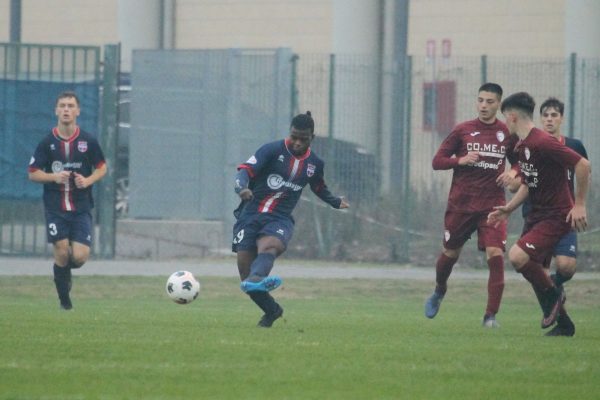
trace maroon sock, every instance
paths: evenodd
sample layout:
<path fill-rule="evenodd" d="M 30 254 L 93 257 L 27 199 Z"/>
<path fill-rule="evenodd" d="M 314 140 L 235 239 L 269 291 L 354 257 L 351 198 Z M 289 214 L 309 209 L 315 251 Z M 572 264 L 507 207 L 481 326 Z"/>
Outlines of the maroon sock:
<path fill-rule="evenodd" d="M 530 260 L 518 271 L 531 283 L 535 290 L 539 291 L 541 293 L 545 293 L 549 289 L 553 287 L 554 285 L 551 279 L 548 274 L 544 271 L 542 264 L 537 263 L 531 260 Z"/>
<path fill-rule="evenodd" d="M 504 289 L 504 260 L 502 254 L 488 259 L 489 274 L 488 283 L 488 300 L 486 310 L 486 315 L 494 315 L 498 313 Z"/>
<path fill-rule="evenodd" d="M 442 253 L 439 257 L 436 263 L 436 292 L 443 295 L 446 293 L 447 287 L 447 281 L 452 271 L 452 269 L 458 258 L 451 258 Z"/>

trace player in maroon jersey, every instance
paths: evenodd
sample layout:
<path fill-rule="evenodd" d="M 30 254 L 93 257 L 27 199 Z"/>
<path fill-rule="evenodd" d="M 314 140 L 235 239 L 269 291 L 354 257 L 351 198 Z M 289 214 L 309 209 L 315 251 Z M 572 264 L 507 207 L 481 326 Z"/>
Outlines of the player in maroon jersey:
<path fill-rule="evenodd" d="M 520 239 L 510 249 L 509 258 L 514 268 L 529 281 L 540 300 L 543 316 L 541 324 L 542 328 L 547 328 L 555 322 L 564 298 L 564 293 L 561 286 L 557 286 L 543 268 L 543 262 L 550 257 L 559 240 L 573 229 L 580 231 L 587 229 L 586 200 L 590 176 L 590 164 L 586 159 L 571 149 L 565 146 L 546 132 L 536 128 L 532 120 L 536 101 L 527 93 L 519 92 L 508 97 L 502 104 L 501 109 L 511 134 L 518 136 L 520 141 L 516 149 L 523 183 L 508 204 L 495 207 L 488 217 L 490 224 L 505 223 L 509 215 L 529 196 L 531 208 Z M 577 185 L 574 202 L 571 197 L 566 169 L 573 168 Z"/>
<path fill-rule="evenodd" d="M 561 143 L 575 151 L 584 158 L 588 159 L 587 151 L 580 140 L 563 135 L 561 128 L 564 114 L 564 103 L 556 98 L 550 96 L 540 107 L 541 124 L 545 131 L 549 133 Z M 562 237 L 555 247 L 552 254 L 555 259 L 556 272 L 550 275 L 556 285 L 561 286 L 572 278 L 576 270 L 577 258 L 577 233 L 572 230 Z M 573 336 L 575 332 L 575 325 L 563 304 L 559 311 L 556 326 L 545 335 L 547 336 Z M 518 168 L 509 172 L 509 179 L 500 182 L 508 187 L 511 192 L 517 192 L 522 182 L 520 177 L 514 177 L 518 172 Z M 574 170 L 570 167 L 567 171 L 567 176 L 571 198 L 574 202 Z M 531 209 L 530 200 L 526 199 L 522 206 L 523 219 L 526 219 Z M 544 266 L 549 269 L 551 259 Z"/>
<path fill-rule="evenodd" d="M 95 137 L 81 130 L 77 124 L 77 118 L 80 113 L 80 101 L 74 92 L 63 92 L 57 98 L 55 112 L 58 119 L 57 125 L 38 145 L 29 165 L 29 180 L 45 185 L 43 194 L 48 242 L 54 245 L 54 279 L 62 310 L 73 309 L 69 293 L 71 288 L 71 269 L 80 268 L 89 258 L 93 227 L 91 212 L 93 206 L 92 185 L 103 177 L 107 171 L 103 153 Z"/>
<path fill-rule="evenodd" d="M 444 222 L 445 229 L 442 252 L 436 263 L 436 288 L 425 304 L 425 316 L 434 319 L 447 290 L 447 281 L 464 245 L 476 230 L 478 235 L 478 250 L 486 252 L 489 270 L 488 289 L 488 299 L 483 319 L 483 326 L 493 328 L 500 326 L 495 318 L 500 306 L 504 285 L 504 254 L 506 239 L 506 224 L 501 224 L 497 227 L 488 225 L 487 216 L 494 206 L 505 202 L 504 189 L 496 185 L 496 178 L 505 171 L 507 157 L 512 155 L 517 138 L 511 137 L 504 123 L 497 120 L 496 116 L 502 97 L 502 88 L 496 83 L 486 83 L 479 88 L 477 100 L 478 118 L 458 124 L 441 145 L 433 159 L 432 165 L 435 170 L 444 170 L 453 169 L 453 175 Z"/>

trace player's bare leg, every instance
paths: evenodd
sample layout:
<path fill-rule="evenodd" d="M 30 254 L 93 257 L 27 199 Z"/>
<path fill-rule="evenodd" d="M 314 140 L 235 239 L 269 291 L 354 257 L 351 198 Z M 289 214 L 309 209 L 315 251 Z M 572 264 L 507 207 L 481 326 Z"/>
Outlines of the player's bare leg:
<path fill-rule="evenodd" d="M 553 280 L 558 287 L 562 285 L 573 277 L 576 271 L 576 258 L 563 255 L 556 255 L 556 273 L 553 277 Z"/>
<path fill-rule="evenodd" d="M 77 269 L 82 267 L 89 258 L 90 254 L 90 248 L 88 245 L 77 242 L 71 242 L 71 250 L 69 266 L 72 269 Z"/>
<path fill-rule="evenodd" d="M 247 279 L 250 274 L 250 267 L 252 263 L 255 259 L 257 255 L 256 250 L 241 250 L 237 252 L 237 263 L 239 275 L 241 281 Z"/>

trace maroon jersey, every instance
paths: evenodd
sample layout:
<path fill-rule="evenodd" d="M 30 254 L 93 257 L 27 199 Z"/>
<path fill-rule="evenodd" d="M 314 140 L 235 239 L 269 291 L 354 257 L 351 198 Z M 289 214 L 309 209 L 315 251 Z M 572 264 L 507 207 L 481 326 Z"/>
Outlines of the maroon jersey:
<path fill-rule="evenodd" d="M 443 142 L 434 157 L 432 164 L 434 170 L 454 169 L 452 182 L 448 198 L 447 211 L 463 213 L 482 212 L 490 211 L 496 206 L 505 204 L 505 198 L 504 189 L 496 184 L 496 178 L 504 172 L 507 154 L 511 163 L 517 161 L 513 151 L 518 138 L 509 134 L 506 125 L 498 120 L 491 124 L 486 124 L 477 119 L 458 124 Z M 458 166 L 458 159 L 464 156 L 469 152 L 479 152 L 479 161 L 472 165 Z"/>
<path fill-rule="evenodd" d="M 547 218 L 558 218 L 564 220 L 572 208 L 573 204 L 569 188 L 568 176 L 565 170 L 574 167 L 582 157 L 576 152 L 566 146 L 547 133 L 534 127 L 529 135 L 519 143 L 516 149 L 519 159 L 519 165 L 523 181 L 527 184 L 529 191 L 529 198 L 532 208 L 530 214 L 531 220 L 535 221 Z"/>

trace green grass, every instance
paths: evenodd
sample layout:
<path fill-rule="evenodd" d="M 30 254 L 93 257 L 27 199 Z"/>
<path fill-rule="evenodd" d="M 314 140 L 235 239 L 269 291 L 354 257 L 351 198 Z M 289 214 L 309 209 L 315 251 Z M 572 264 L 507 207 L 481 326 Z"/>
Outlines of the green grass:
<path fill-rule="evenodd" d="M 485 282 L 453 280 L 439 316 L 429 321 L 423 315 L 423 303 L 431 289 L 431 282 L 288 279 L 275 295 L 285 308 L 284 320 L 277 321 L 271 330 L 254 327 L 260 316 L 258 309 L 238 290 L 236 279 L 204 278 L 200 299 L 187 306 L 174 305 L 164 294 L 164 278 L 142 277 L 76 277 L 73 293 L 75 309 L 71 312 L 60 312 L 50 277 L 0 277 L 0 399 L 427 399 L 596 399 L 600 372 L 600 290 L 597 280 L 568 283 L 568 305 L 578 329 L 574 338 L 545 338 L 539 326 L 540 314 L 531 289 L 522 281 L 508 281 L 498 330 L 484 330 L 480 325 L 485 299 Z"/>

